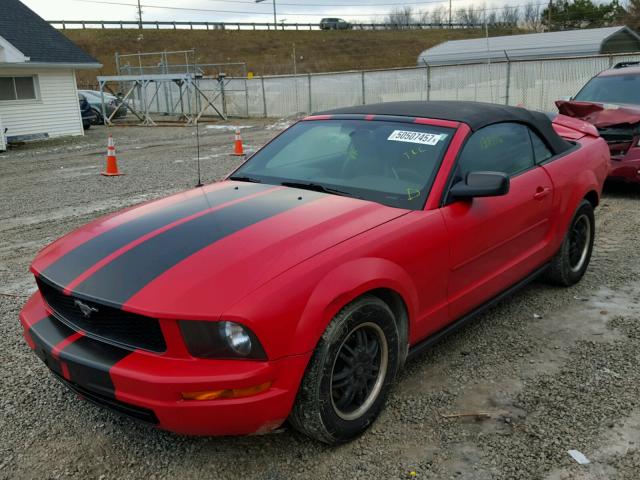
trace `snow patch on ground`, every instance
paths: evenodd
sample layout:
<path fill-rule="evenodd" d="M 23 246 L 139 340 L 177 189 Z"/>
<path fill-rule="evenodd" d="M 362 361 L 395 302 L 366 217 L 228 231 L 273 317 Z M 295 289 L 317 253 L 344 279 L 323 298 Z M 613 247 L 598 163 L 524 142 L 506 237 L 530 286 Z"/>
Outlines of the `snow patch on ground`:
<path fill-rule="evenodd" d="M 265 127 L 267 130 L 283 130 L 287 128 L 293 123 L 291 120 L 281 119 L 276 122 L 276 123 L 269 125 Z"/>
<path fill-rule="evenodd" d="M 227 125 L 207 125 L 206 128 L 209 129 L 216 130 L 231 131 L 235 131 L 235 129 L 245 129 L 252 128 L 252 126 L 240 125 L 241 126 Z"/>

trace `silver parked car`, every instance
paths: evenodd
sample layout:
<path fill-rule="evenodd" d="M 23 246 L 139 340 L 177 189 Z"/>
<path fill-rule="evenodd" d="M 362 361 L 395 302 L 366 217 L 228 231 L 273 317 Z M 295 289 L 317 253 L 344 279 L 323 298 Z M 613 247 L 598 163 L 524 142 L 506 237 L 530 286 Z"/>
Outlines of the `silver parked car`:
<path fill-rule="evenodd" d="M 88 90 L 79 90 L 80 94 L 84 95 L 91 108 L 94 112 L 96 116 L 95 124 L 101 124 L 105 122 L 102 115 L 102 99 L 100 91 Z M 114 95 L 108 93 L 104 93 L 105 107 L 106 116 L 109 118 L 122 102 L 121 99 Z M 127 114 L 128 108 L 125 102 L 118 110 L 113 119 L 124 118 Z"/>

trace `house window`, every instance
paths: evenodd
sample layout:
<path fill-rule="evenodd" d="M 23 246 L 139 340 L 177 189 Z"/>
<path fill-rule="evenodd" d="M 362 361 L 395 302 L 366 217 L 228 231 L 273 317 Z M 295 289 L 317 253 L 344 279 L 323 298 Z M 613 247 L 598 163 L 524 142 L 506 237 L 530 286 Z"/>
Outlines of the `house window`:
<path fill-rule="evenodd" d="M 32 100 L 37 98 L 36 89 L 36 80 L 34 76 L 17 76 L 15 77 L 0 77 L 0 101 L 21 100 Z"/>

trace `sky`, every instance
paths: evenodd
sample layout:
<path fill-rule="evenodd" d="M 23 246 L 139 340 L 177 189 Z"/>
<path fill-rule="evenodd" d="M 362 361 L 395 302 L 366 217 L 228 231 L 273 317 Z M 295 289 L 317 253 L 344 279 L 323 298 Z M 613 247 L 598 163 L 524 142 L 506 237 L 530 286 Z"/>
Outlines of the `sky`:
<path fill-rule="evenodd" d="M 420 1 L 416 0 L 370 0 L 276 0 L 278 22 L 285 20 L 288 23 L 302 23 L 317 22 L 323 17 L 338 17 L 362 23 L 381 21 L 394 7 L 409 5 L 418 10 L 429 9 L 443 5 L 448 9 L 449 1 L 431 0 Z M 177 21 L 215 21 L 273 22 L 273 0 L 256 3 L 252 0 L 141 0 L 144 20 Z M 137 16 L 137 0 L 21 0 L 46 20 L 135 20 Z M 453 9 L 469 4 L 471 0 L 453 0 Z M 496 5 L 507 3 L 505 0 L 490 2 Z M 513 4 L 527 3 L 523 0 L 512 0 Z"/>

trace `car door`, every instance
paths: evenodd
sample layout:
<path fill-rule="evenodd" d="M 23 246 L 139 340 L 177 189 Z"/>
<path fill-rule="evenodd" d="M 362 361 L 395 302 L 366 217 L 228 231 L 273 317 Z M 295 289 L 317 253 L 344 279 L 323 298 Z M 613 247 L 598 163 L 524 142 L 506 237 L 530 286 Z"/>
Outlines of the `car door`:
<path fill-rule="evenodd" d="M 544 247 L 548 242 L 553 194 L 553 186 L 550 178 L 543 168 L 537 166 L 529 128 L 519 123 L 502 123 L 485 127 L 472 134 L 465 144 L 459 156 L 452 184 L 465 178 L 468 173 L 474 171 L 494 171 L 506 173 L 510 178 L 510 191 L 505 196 L 477 198 L 470 200 L 445 202 L 442 212 L 450 237 L 450 280 L 448 291 L 451 318 L 458 318 L 495 296 L 529 274 L 544 261 Z"/>

